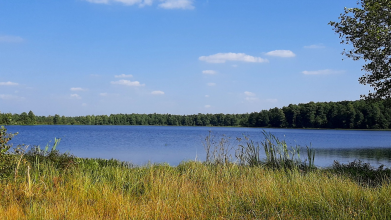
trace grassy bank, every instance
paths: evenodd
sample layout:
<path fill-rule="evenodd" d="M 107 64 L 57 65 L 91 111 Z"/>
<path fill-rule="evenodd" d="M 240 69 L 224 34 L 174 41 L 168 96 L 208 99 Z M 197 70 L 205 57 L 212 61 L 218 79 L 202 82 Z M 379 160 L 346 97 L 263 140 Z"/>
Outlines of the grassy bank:
<path fill-rule="evenodd" d="M 288 218 L 319 219 L 347 219 L 364 218 L 387 219 L 391 210 L 391 187 L 388 183 L 375 187 L 365 187 L 346 177 L 318 170 L 304 174 L 298 170 L 287 171 L 255 167 L 233 165 L 207 165 L 197 162 L 187 162 L 175 167 L 164 165 L 154 165 L 130 168 L 116 163 L 111 164 L 101 160 L 79 160 L 77 166 L 60 169 L 48 164 L 43 164 L 30 170 L 30 178 L 26 169 L 22 171 L 16 180 L 12 178 L 1 182 L 0 213 L 1 219 L 242 219 L 267 218 L 284 219 Z"/>
<path fill-rule="evenodd" d="M 241 159 L 233 164 L 228 153 L 221 143 L 205 142 L 209 157 L 206 162 L 185 162 L 175 167 L 164 164 L 155 164 L 139 167 L 115 160 L 91 159 L 78 158 L 68 154 L 63 154 L 56 150 L 57 141 L 52 149 L 33 148 L 26 152 L 21 151 L 16 154 L 3 154 L 4 161 L 12 162 L 10 166 L 2 166 L 2 170 L 10 170 L 0 181 L 0 219 L 373 219 L 388 219 L 391 212 L 391 187 L 389 180 L 391 170 L 381 168 L 373 169 L 367 164 L 356 162 L 346 165 L 336 163 L 331 169 L 319 169 L 293 158 L 293 154 L 286 154 L 286 145 L 277 139 L 280 149 L 273 145 L 273 137 L 269 136 L 262 145 L 269 156 L 263 162 L 256 156 L 261 148 L 250 141 L 240 147 L 237 156 Z"/>

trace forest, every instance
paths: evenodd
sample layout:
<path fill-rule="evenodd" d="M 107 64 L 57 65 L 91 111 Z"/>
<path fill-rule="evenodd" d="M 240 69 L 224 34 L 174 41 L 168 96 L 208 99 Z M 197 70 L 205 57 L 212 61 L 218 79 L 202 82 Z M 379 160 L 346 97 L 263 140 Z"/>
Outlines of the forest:
<path fill-rule="evenodd" d="M 100 115 L 93 115 L 70 117 L 57 115 L 37 116 L 31 111 L 19 114 L 0 113 L 0 124 L 7 125 L 151 125 L 186 126 L 230 126 L 253 127 L 295 128 L 329 128 L 352 129 L 391 129 L 391 110 L 387 101 L 371 101 L 359 100 L 357 101 L 323 102 L 311 102 L 303 104 L 293 104 L 280 108 L 274 108 L 257 112 L 241 114 L 200 114 L 187 115 L 155 114 L 122 114 Z"/>

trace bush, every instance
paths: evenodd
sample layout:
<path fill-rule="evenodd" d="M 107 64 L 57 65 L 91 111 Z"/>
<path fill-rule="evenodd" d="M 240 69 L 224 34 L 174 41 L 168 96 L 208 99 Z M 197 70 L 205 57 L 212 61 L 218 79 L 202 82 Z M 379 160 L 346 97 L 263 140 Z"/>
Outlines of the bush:
<path fill-rule="evenodd" d="M 75 165 L 77 165 L 76 157 L 75 156 L 68 153 L 60 153 L 56 148 L 58 144 L 59 144 L 61 139 L 59 139 L 55 138 L 55 141 L 50 151 L 48 144 L 43 151 L 39 146 L 36 146 L 27 152 L 24 157 L 29 162 L 35 167 L 39 166 L 40 163 L 50 165 L 56 168 L 56 169 L 65 170 L 69 168 L 75 167 Z"/>
<path fill-rule="evenodd" d="M 332 172 L 342 175 L 347 176 L 361 185 L 368 186 L 373 186 L 373 187 L 382 185 L 383 183 L 388 182 L 391 178 L 391 170 L 388 168 L 384 169 L 384 165 L 380 165 L 378 169 L 373 168 L 369 163 L 364 163 L 360 160 L 356 160 L 347 164 L 342 164 L 336 161 L 334 161 L 332 168 Z"/>
<path fill-rule="evenodd" d="M 15 158 L 9 151 L 12 146 L 12 145 L 7 143 L 18 133 L 11 134 L 13 133 L 7 133 L 7 129 L 3 126 L 1 126 L 0 131 L 0 179 L 6 178 L 7 177 L 12 173 L 15 163 Z"/>

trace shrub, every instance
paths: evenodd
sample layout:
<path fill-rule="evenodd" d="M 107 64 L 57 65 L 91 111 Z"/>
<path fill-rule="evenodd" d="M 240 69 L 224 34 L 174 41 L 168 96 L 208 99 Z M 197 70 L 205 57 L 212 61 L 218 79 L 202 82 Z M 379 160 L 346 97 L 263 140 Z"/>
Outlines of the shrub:
<path fill-rule="evenodd" d="M 43 150 L 38 146 L 36 146 L 26 153 L 25 156 L 26 160 L 28 161 L 36 167 L 40 164 L 47 164 L 53 166 L 57 169 L 63 170 L 73 167 L 77 164 L 77 161 L 75 156 L 68 153 L 61 153 L 56 149 L 58 144 L 59 144 L 61 139 L 59 139 L 55 138 L 55 141 L 50 151 L 49 149 L 49 145 L 46 145 L 45 149 Z"/>
<path fill-rule="evenodd" d="M 384 169 L 384 165 L 379 166 L 377 169 L 373 168 L 369 163 L 364 163 L 360 160 L 356 160 L 347 164 L 342 164 L 336 161 L 334 161 L 332 168 L 332 172 L 342 175 L 347 176 L 361 185 L 368 186 L 379 186 L 386 182 L 388 182 L 391 178 L 391 171 L 388 167 Z"/>
<path fill-rule="evenodd" d="M 2 179 L 8 177 L 11 173 L 15 164 L 15 159 L 14 155 L 10 154 L 9 150 L 11 149 L 12 145 L 8 143 L 17 133 L 11 134 L 13 133 L 7 133 L 7 129 L 3 126 L 1 126 L 0 131 L 0 179 Z"/>

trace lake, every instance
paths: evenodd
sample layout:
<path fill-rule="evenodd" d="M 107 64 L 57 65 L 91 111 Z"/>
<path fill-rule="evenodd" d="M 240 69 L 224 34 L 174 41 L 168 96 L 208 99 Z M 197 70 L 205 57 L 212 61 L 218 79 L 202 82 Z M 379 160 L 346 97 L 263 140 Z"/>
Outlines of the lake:
<path fill-rule="evenodd" d="M 294 129 L 250 128 L 212 127 L 189 127 L 167 126 L 123 126 L 51 125 L 37 126 L 5 126 L 10 133 L 20 132 L 12 141 L 13 145 L 24 144 L 32 146 L 39 145 L 43 148 L 48 144 L 52 145 L 55 137 L 62 139 L 57 149 L 61 152 L 68 152 L 79 157 L 100 158 L 113 158 L 139 165 L 144 165 L 148 163 L 168 163 L 173 166 L 178 165 L 181 161 L 196 160 L 204 161 L 206 156 L 203 144 L 210 131 L 217 143 L 222 138 L 227 139 L 231 147 L 237 147 L 238 143 L 236 138 L 241 138 L 245 135 L 255 142 L 263 140 L 262 131 L 270 132 L 281 140 L 285 140 L 289 146 L 299 145 L 303 147 L 311 145 L 316 152 L 315 165 L 325 167 L 332 165 L 334 160 L 345 163 L 358 159 L 371 163 L 374 167 L 382 164 L 391 167 L 391 131 L 345 130 Z"/>

